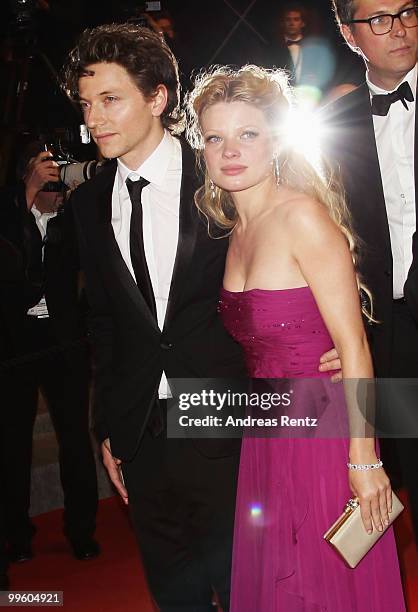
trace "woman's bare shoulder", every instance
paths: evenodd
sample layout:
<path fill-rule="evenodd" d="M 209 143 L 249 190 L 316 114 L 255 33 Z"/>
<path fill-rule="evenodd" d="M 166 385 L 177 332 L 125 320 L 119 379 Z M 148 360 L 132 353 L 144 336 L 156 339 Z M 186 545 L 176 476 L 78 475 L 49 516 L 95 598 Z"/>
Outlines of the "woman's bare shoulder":
<path fill-rule="evenodd" d="M 280 213 L 282 218 L 282 222 L 285 222 L 290 230 L 294 225 L 298 226 L 301 224 L 306 225 L 322 223 L 327 225 L 333 222 L 330 217 L 328 211 L 324 205 L 308 195 L 292 190 L 288 189 L 282 193 L 280 205 L 277 209 Z"/>

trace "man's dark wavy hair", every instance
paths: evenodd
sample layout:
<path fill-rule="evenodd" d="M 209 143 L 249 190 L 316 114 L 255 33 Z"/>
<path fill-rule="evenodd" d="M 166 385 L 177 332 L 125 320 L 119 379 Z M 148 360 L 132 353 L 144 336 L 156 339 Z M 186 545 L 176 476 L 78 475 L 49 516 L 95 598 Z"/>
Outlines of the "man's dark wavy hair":
<path fill-rule="evenodd" d="M 332 0 L 332 5 L 338 25 L 346 24 L 353 19 L 356 8 L 356 0 Z"/>
<path fill-rule="evenodd" d="M 82 33 L 75 48 L 71 51 L 63 72 L 63 86 L 74 100 L 79 100 L 78 84 L 80 77 L 90 75 L 89 66 L 98 63 L 116 63 L 126 70 L 146 99 L 150 99 L 155 93 L 158 86 L 162 84 L 167 88 L 168 96 L 167 105 L 161 116 L 161 120 L 164 127 L 175 133 L 182 131 L 183 127 L 183 116 L 179 108 L 180 89 L 177 62 L 173 54 L 167 45 L 157 34 L 150 30 L 130 23 L 122 24 L 109 24 L 86 30 Z"/>

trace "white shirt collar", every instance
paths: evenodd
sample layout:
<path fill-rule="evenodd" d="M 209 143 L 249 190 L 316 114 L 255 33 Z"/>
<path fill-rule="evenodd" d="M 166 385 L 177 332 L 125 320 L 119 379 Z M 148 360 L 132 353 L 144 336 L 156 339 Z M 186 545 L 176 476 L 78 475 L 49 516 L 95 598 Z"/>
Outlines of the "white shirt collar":
<path fill-rule="evenodd" d="M 35 204 L 33 204 L 31 208 L 31 211 L 37 220 L 38 219 L 42 216 L 42 214 L 37 208 Z"/>
<path fill-rule="evenodd" d="M 416 95 L 417 83 L 417 63 L 412 70 L 408 72 L 406 76 L 401 80 L 395 88 L 389 91 L 381 88 L 376 85 L 370 81 L 368 71 L 366 74 L 366 80 L 369 90 L 372 95 L 381 94 L 386 94 L 390 93 L 394 91 L 404 82 L 408 82 L 414 95 L 414 100 Z"/>
<path fill-rule="evenodd" d="M 167 130 L 165 130 L 163 138 L 148 158 L 144 161 L 142 165 L 135 170 L 130 169 L 119 159 L 117 160 L 119 181 L 119 192 L 124 186 L 128 176 L 134 174 L 144 178 L 154 185 L 161 186 L 164 184 L 170 161 L 173 154 L 175 144 L 173 138 Z"/>
<path fill-rule="evenodd" d="M 302 35 L 296 39 L 292 39 L 286 36 L 285 37 L 285 42 L 288 44 L 297 44 L 301 43 L 303 39 L 303 35 Z"/>

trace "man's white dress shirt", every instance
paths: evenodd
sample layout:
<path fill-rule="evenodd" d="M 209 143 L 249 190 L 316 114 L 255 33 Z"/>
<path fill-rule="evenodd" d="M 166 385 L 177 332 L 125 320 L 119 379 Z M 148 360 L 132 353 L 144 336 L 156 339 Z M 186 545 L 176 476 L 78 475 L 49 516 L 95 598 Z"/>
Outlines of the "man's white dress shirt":
<path fill-rule="evenodd" d="M 416 228 L 415 187 L 414 180 L 414 156 L 416 88 L 417 84 L 417 65 L 405 77 L 401 83 L 408 81 L 414 96 L 414 102 L 406 102 L 408 111 L 399 99 L 391 105 L 387 116 L 381 116 L 373 115 L 374 129 L 384 193 L 388 221 L 389 225 L 393 263 L 393 299 L 403 298 L 403 289 L 412 260 L 412 236 Z M 371 82 L 367 76 L 367 82 L 371 95 L 391 93 L 378 87 Z M 374 223 L 372 218 L 369 223 Z"/>
<path fill-rule="evenodd" d="M 294 81 L 296 84 L 300 81 L 302 69 L 303 52 L 301 44 L 304 37 L 301 37 L 296 40 L 292 40 L 288 38 L 285 38 L 288 46 L 289 53 L 290 53 L 294 68 L 293 71 L 294 77 Z"/>

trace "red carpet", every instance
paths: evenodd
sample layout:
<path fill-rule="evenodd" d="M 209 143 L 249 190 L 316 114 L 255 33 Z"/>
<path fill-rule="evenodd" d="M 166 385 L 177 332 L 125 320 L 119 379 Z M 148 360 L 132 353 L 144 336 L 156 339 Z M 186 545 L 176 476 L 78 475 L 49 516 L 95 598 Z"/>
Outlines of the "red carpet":
<path fill-rule="evenodd" d="M 34 542 L 35 557 L 33 561 L 19 565 L 13 565 L 10 570 L 11 588 L 15 590 L 60 590 L 64 592 L 64 605 L 61 609 L 70 612 L 155 612 L 144 579 L 133 533 L 130 527 L 126 510 L 117 497 L 100 501 L 98 520 L 97 537 L 103 550 L 100 558 L 82 563 L 72 558 L 61 528 L 61 511 L 55 511 L 36 517 L 34 521 L 38 529 Z M 411 526 L 408 514 L 404 512 L 397 522 L 396 531 L 408 607 L 408 612 L 418 612 L 418 557 L 414 545 L 411 540 Z M 17 606 L 16 611 L 29 609 Z"/>
<path fill-rule="evenodd" d="M 62 534 L 62 510 L 54 511 L 33 518 L 38 530 L 33 542 L 35 557 L 32 561 L 18 565 L 12 565 L 9 573 L 12 590 L 62 590 L 64 597 L 64 606 L 59 608 L 69 612 L 150 612 L 154 611 L 147 589 L 138 555 L 135 537 L 130 527 L 127 511 L 118 498 L 115 497 L 100 501 L 97 526 L 97 539 L 100 543 L 102 552 L 98 558 L 90 561 L 77 561 L 72 557 L 66 540 Z M 14 610 L 28 610 L 28 608 L 18 607 Z"/>

